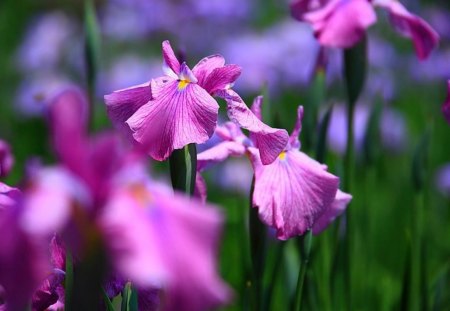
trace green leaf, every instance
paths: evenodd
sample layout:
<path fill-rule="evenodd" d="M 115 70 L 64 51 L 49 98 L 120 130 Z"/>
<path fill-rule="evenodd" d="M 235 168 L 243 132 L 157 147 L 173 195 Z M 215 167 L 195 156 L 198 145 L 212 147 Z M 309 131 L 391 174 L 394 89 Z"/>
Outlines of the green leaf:
<path fill-rule="evenodd" d="M 107 311 L 115 311 L 114 307 L 106 292 L 102 286 L 102 292 L 103 300 L 105 304 L 106 308 Z"/>
<path fill-rule="evenodd" d="M 169 159 L 171 180 L 173 188 L 180 191 L 192 196 L 195 190 L 196 170 L 197 163 L 197 159 L 196 144 L 189 144 L 181 149 L 177 149 L 173 151 Z"/>
<path fill-rule="evenodd" d="M 73 280 L 73 258 L 71 253 L 69 249 L 66 249 L 66 255 L 65 276 L 65 310 L 69 311 L 74 310 L 70 307 L 72 307 L 72 302 Z"/>
<path fill-rule="evenodd" d="M 430 141 L 430 131 L 426 130 L 421 137 L 419 142 L 416 147 L 413 155 L 412 168 L 412 182 L 414 187 L 416 191 L 421 191 L 423 188 L 425 183 L 426 177 L 427 163 L 427 159 L 428 149 Z"/>
<path fill-rule="evenodd" d="M 84 13 L 85 47 L 86 76 L 87 78 L 87 91 L 89 100 L 91 126 L 93 125 L 94 115 L 94 103 L 97 75 L 99 70 L 100 54 L 100 34 L 95 9 L 92 0 L 85 0 Z"/>
<path fill-rule="evenodd" d="M 130 282 L 127 282 L 122 292 L 122 300 L 121 311 L 137 311 L 138 309 L 138 302 L 137 291 L 132 285 Z"/>
<path fill-rule="evenodd" d="M 316 160 L 321 163 L 323 163 L 324 162 L 326 153 L 327 135 L 329 124 L 333 109 L 333 105 L 330 105 L 322 119 L 319 124 L 318 138 L 316 148 Z"/>
<path fill-rule="evenodd" d="M 382 109 L 381 102 L 377 101 L 373 106 L 371 110 L 366 130 L 364 134 L 363 145 L 363 154 L 364 160 L 367 165 L 371 165 L 377 157 L 379 150 L 380 143 L 379 132 L 379 127 Z"/>

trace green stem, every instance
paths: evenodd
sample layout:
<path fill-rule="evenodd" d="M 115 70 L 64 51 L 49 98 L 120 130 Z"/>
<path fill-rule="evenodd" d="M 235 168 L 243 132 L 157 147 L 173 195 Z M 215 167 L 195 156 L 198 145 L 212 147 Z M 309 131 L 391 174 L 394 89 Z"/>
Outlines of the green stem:
<path fill-rule="evenodd" d="M 365 80 L 367 61 L 367 39 L 363 38 L 356 46 L 344 50 L 344 73 L 347 92 L 347 143 L 344 164 L 345 173 L 344 178 L 344 191 L 351 193 L 352 187 L 352 180 L 355 162 L 353 133 L 354 111 L 357 100 L 363 88 Z M 352 208 L 347 208 L 345 220 L 346 220 L 346 237 L 344 245 L 344 276 L 346 301 L 347 305 L 346 309 L 352 310 L 352 301 L 351 266 L 352 241 L 353 233 L 353 216 Z"/>
<path fill-rule="evenodd" d="M 311 247 L 312 241 L 312 232 L 310 229 L 305 235 L 301 237 L 301 262 L 299 270 L 298 280 L 297 282 L 295 302 L 294 311 L 300 311 L 302 306 L 302 301 L 304 282 L 308 265 Z"/>
<path fill-rule="evenodd" d="M 252 305 L 251 310 L 261 310 L 262 294 L 264 270 L 266 255 L 266 231 L 265 227 L 260 220 L 258 214 L 258 209 L 252 206 L 252 199 L 254 187 L 254 177 L 253 179 L 251 188 L 250 203 L 249 225 L 250 233 L 250 245 L 251 255 L 252 271 L 251 294 L 251 303 Z"/>
<path fill-rule="evenodd" d="M 89 110 L 90 126 L 93 127 L 94 119 L 94 109 L 95 94 L 97 74 L 99 67 L 100 40 L 99 29 L 97 21 L 95 8 L 92 0 L 84 0 L 84 17 L 85 39 L 85 54 L 86 68 L 87 90 L 89 105 Z"/>
<path fill-rule="evenodd" d="M 73 258 L 71 253 L 69 249 L 66 249 L 66 254 L 65 275 L 65 310 L 70 311 L 72 311 L 72 302 L 73 280 Z"/>
<path fill-rule="evenodd" d="M 171 155 L 169 159 L 171 180 L 173 188 L 183 192 L 190 196 L 194 195 L 195 188 L 197 157 L 196 144 L 190 144 L 180 149 L 174 150 Z"/>

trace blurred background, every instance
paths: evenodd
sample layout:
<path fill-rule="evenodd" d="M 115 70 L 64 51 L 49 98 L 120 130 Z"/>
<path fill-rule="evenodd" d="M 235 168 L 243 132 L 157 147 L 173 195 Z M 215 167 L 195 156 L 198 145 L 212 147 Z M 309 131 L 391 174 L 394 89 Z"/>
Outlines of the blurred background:
<path fill-rule="evenodd" d="M 409 40 L 399 37 L 391 28 L 383 12 L 378 12 L 379 22 L 368 31 L 368 71 L 364 92 L 357 104 L 354 135 L 357 154 L 357 164 L 352 191 L 355 225 L 352 261 L 355 288 L 353 295 L 355 310 L 399 310 L 402 305 L 402 294 L 408 281 L 408 261 L 415 245 L 414 226 L 419 226 L 423 233 L 422 263 L 424 307 L 435 310 L 450 310 L 450 210 L 450 157 L 449 128 L 439 110 L 446 97 L 446 82 L 450 77 L 450 4 L 446 1 L 403 0 L 405 6 L 429 22 L 441 37 L 440 45 L 425 62 L 417 60 Z M 290 18 L 288 0 L 104 0 L 95 2 L 100 34 L 100 54 L 96 81 L 94 127 L 96 131 L 111 127 L 103 103 L 103 96 L 115 90 L 142 83 L 162 75 L 161 42 L 167 38 L 192 67 L 202 57 L 217 53 L 222 54 L 227 62 L 240 65 L 243 73 L 234 86 L 249 105 L 255 95 L 265 94 L 265 122 L 291 131 L 297 106 L 305 105 L 305 119 L 301 138 L 303 151 L 314 157 L 320 121 L 329 107 L 333 107 L 327 134 L 327 150 L 324 161 L 333 173 L 340 175 L 343 170 L 343 157 L 346 141 L 346 113 L 341 50 L 320 50 L 309 26 Z M 63 86 L 75 84 L 85 89 L 87 84 L 84 42 L 83 0 L 0 0 L 0 137 L 11 144 L 16 160 L 15 168 L 6 181 L 12 185 L 20 182 L 26 160 L 37 157 L 48 164 L 54 160 L 47 133 L 44 111 L 49 98 Z M 221 206 L 228 218 L 221 251 L 221 273 L 238 294 L 245 287 L 243 272 L 249 255 L 245 237 L 252 169 L 248 159 L 231 159 L 206 173 L 209 200 Z M 340 234 L 337 224 L 315 240 L 307 280 L 307 304 L 310 310 L 332 310 L 330 303 L 338 291 L 329 290 L 330 282 L 326 276 L 339 252 L 331 241 Z M 266 283 L 272 283 L 276 290 L 270 304 L 274 310 L 282 310 L 283 302 L 295 289 L 299 257 L 289 246 L 281 248 L 278 241 L 272 240 L 269 246 Z M 169 179 L 165 164 L 151 163 L 158 178 Z M 238 295 L 229 309 L 241 310 L 242 295 Z M 318 68 L 325 68 L 322 80 L 318 82 L 316 74 Z M 222 104 L 221 112 L 226 120 L 225 108 Z M 279 260 L 278 251 L 285 255 Z M 282 260 L 281 269 L 275 269 Z M 214 136 L 208 144 L 214 144 Z"/>

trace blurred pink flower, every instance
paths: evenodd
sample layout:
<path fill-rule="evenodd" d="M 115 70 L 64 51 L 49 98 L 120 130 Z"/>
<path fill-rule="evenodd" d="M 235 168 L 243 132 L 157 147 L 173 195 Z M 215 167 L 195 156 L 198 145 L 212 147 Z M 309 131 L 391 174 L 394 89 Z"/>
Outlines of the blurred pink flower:
<path fill-rule="evenodd" d="M 437 45 L 439 41 L 439 37 L 429 24 L 419 17 L 409 12 L 401 3 L 396 0 L 321 0 L 294 0 L 291 4 L 291 11 L 294 18 L 311 24 L 320 43 L 325 46 L 344 48 L 350 48 L 363 38 L 367 29 L 376 22 L 376 18 L 374 7 L 380 7 L 387 10 L 392 24 L 395 30 L 402 35 L 412 39 L 416 54 L 419 59 L 425 59 Z"/>
<path fill-rule="evenodd" d="M 125 172 L 117 179 L 119 183 L 114 194 L 110 199 L 100 217 L 99 222 L 106 239 L 117 269 L 121 274 L 132 281 L 139 288 L 157 287 L 165 290 L 167 299 L 162 302 L 163 310 L 208 310 L 213 307 L 226 303 L 230 297 L 230 291 L 217 274 L 216 263 L 217 248 L 220 236 L 222 216 L 214 207 L 203 205 L 195 200 L 189 200 L 180 195 L 173 195 L 170 190 L 150 181 L 143 172 Z"/>
<path fill-rule="evenodd" d="M 91 245 L 93 231 L 99 233 L 110 255 L 112 267 L 125 280 L 131 281 L 139 290 L 162 289 L 167 292 L 164 310 L 204 310 L 228 301 L 230 292 L 216 272 L 215 257 L 221 228 L 222 216 L 215 208 L 203 206 L 200 202 L 185 199 L 167 188 L 163 188 L 151 182 L 145 171 L 145 165 L 140 156 L 122 146 L 114 136 L 108 134 L 97 137 L 88 137 L 86 129 L 86 99 L 77 89 L 63 90 L 52 102 L 49 109 L 53 143 L 62 165 L 56 167 L 36 169 L 30 178 L 24 191 L 24 212 L 20 222 L 28 233 L 38 236 L 51 236 L 55 232 L 62 234 L 64 241 L 76 258 L 82 258 Z M 39 293 L 42 297 L 51 298 L 58 286 L 49 277 Z M 45 302 L 47 299 L 37 299 L 36 303 Z M 184 270 L 186 265 L 190 267 L 189 271 Z"/>
<path fill-rule="evenodd" d="M 126 130 L 144 149 L 153 158 L 160 161 L 164 160 L 171 154 L 174 149 L 179 149 L 190 143 L 202 143 L 209 139 L 213 133 L 217 122 L 219 106 L 213 96 L 218 96 L 226 99 L 229 114 L 231 119 L 243 127 L 255 132 L 263 137 L 276 135 L 287 141 L 287 134 L 280 130 L 272 129 L 255 118 L 240 97 L 231 90 L 231 86 L 240 75 L 241 69 L 235 65 L 226 65 L 223 56 L 215 55 L 204 58 L 191 70 L 184 62 L 180 64 L 173 51 L 168 41 L 163 41 L 163 54 L 166 76 L 154 79 L 150 82 L 118 91 L 104 97 L 109 115 L 115 124 L 124 129 L 124 123 L 128 124 Z"/>

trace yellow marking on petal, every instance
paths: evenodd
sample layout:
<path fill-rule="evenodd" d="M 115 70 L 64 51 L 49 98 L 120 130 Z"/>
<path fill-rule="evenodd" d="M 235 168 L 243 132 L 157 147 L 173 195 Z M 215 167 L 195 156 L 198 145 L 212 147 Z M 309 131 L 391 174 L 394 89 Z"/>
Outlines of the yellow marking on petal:
<path fill-rule="evenodd" d="M 178 90 L 184 90 L 190 82 L 187 80 L 180 80 L 178 84 Z"/>
<path fill-rule="evenodd" d="M 139 203 L 145 207 L 146 206 L 152 201 L 152 198 L 150 192 L 143 185 L 139 184 L 135 183 L 137 184 L 130 185 L 129 189 L 130 189 L 131 194 Z"/>
<path fill-rule="evenodd" d="M 279 154 L 278 158 L 281 160 L 285 160 L 286 156 L 286 152 L 284 151 L 283 151 Z"/>

